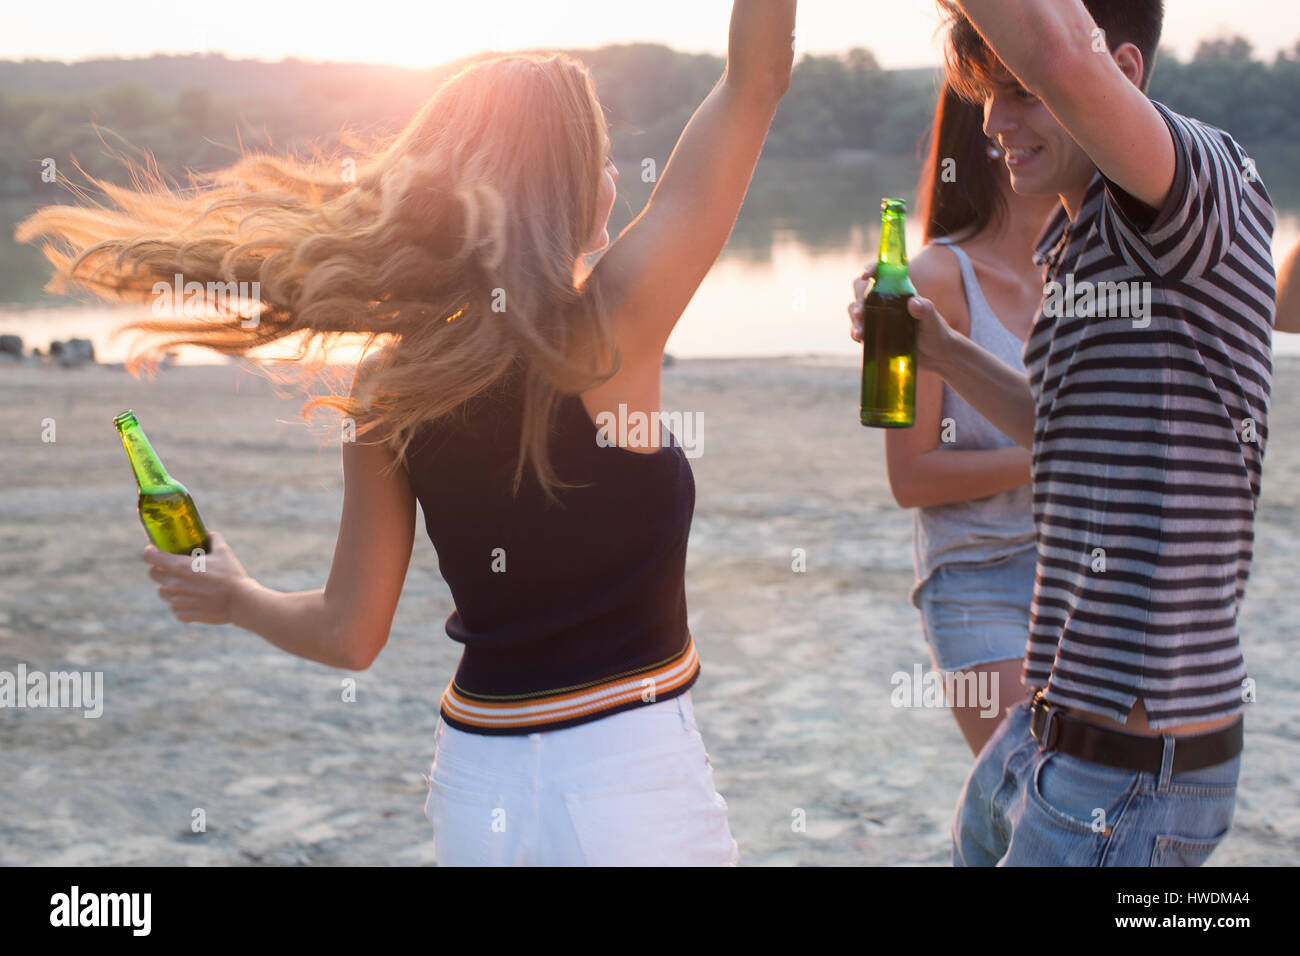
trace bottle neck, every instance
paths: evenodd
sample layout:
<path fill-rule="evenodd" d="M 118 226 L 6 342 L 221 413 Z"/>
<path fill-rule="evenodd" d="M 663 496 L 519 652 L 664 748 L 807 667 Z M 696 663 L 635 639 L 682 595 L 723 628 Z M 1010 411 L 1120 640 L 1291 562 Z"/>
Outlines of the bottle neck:
<path fill-rule="evenodd" d="M 903 215 L 898 213 L 886 213 L 883 218 L 879 260 L 877 275 L 895 278 L 903 278 L 908 276 L 908 264 L 905 233 L 905 220 Z"/>
<path fill-rule="evenodd" d="M 170 477 L 138 424 L 132 420 L 119 426 L 122 441 L 141 491 L 147 492 L 156 489 L 164 488 L 172 483 Z"/>

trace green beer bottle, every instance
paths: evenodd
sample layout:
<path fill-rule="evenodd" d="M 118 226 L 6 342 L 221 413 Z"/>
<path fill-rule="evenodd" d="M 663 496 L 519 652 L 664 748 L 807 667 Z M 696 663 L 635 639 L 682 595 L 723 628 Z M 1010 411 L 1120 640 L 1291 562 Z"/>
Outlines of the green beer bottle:
<path fill-rule="evenodd" d="M 908 299 L 917 293 L 909 278 L 905 234 L 906 203 L 901 200 L 882 200 L 882 231 L 879 260 L 874 282 L 864 301 L 863 318 L 864 356 L 860 416 L 861 425 L 882 428 L 906 428 L 914 425 L 917 358 L 917 324 L 907 310 Z"/>
<path fill-rule="evenodd" d="M 114 421 L 135 474 L 139 489 L 138 511 L 145 529 L 155 546 L 166 553 L 189 554 L 197 548 L 209 551 L 209 538 L 192 499 L 185 487 L 169 476 L 147 439 L 132 410 L 127 410 L 116 417 Z"/>

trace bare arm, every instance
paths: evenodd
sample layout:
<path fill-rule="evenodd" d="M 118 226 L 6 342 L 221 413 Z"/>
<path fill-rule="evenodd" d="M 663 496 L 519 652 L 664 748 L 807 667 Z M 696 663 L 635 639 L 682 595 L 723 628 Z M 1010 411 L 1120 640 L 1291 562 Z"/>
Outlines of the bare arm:
<path fill-rule="evenodd" d="M 931 371 L 918 372 L 915 425 L 910 429 L 891 429 L 885 433 L 887 467 L 893 496 L 901 507 L 929 507 L 984 498 L 1022 486 L 1030 481 L 1030 454 L 1023 448 L 953 450 L 944 446 L 942 412 L 943 380 Z M 923 248 L 909 263 L 909 273 L 919 293 L 933 300 L 955 333 L 969 338 L 971 322 L 960 267 L 952 251 L 933 245 Z"/>
<path fill-rule="evenodd" d="M 736 0 L 732 13 L 726 73 L 688 122 L 642 214 L 617 238 L 591 273 L 605 295 L 625 361 L 651 360 L 658 365 L 668 336 L 727 241 L 748 188 L 779 100 L 790 83 L 796 0 Z"/>
<path fill-rule="evenodd" d="M 1278 270 L 1277 307 L 1275 325 L 1276 331 L 1285 333 L 1300 334 L 1300 245 L 1296 245 Z"/>
<path fill-rule="evenodd" d="M 887 466 L 892 493 L 900 507 L 927 507 L 983 498 L 1021 486 L 1030 480 L 1030 454 L 1022 447 L 982 450 L 949 450 L 942 446 L 942 411 L 943 379 L 922 358 L 917 380 L 915 425 L 909 429 L 889 430 L 885 436 Z M 932 296 L 941 306 L 955 337 L 968 338 L 969 322 L 960 272 L 950 251 L 927 247 L 911 260 L 910 272 L 918 290 Z M 850 306 L 853 339 L 862 341 L 862 298 L 873 269 L 869 269 L 854 283 L 855 301 Z"/>
<path fill-rule="evenodd" d="M 969 339 L 954 333 L 949 329 L 937 345 L 923 352 L 918 345 L 918 362 L 926 362 L 983 417 L 1023 448 L 1032 448 L 1034 435 L 1035 405 L 1027 377 Z M 942 319 L 928 300 L 914 297 L 909 304 L 910 313 L 920 321 L 923 329 L 930 323 L 943 323 Z M 919 338 L 926 338 L 924 330 Z"/>
<path fill-rule="evenodd" d="M 909 460 L 889 450 L 894 434 L 887 436 L 887 461 L 891 485 L 897 502 L 902 508 L 931 507 L 981 499 L 1028 484 L 1031 480 L 1029 451 L 1018 446 L 995 449 L 944 451 L 936 447 Z"/>
<path fill-rule="evenodd" d="M 387 641 L 409 563 L 414 538 L 415 500 L 405 470 L 399 468 L 391 478 L 381 474 L 391 455 L 386 446 L 344 442 L 342 452 L 345 481 L 343 513 L 329 578 L 324 589 L 286 594 L 266 588 L 249 578 L 232 601 L 231 622 L 255 633 L 292 654 L 332 666 L 358 670 L 368 669 Z"/>
<path fill-rule="evenodd" d="M 1155 209 L 1162 209 L 1173 185 L 1176 163 L 1172 133 L 1156 108 L 1138 86 L 1141 76 L 1141 55 L 1131 43 L 1120 48 L 1119 63 L 1109 52 L 1098 27 L 1081 0 L 958 0 L 961 8 L 999 58 L 1027 90 L 1038 97 L 1106 177 L 1136 199 Z"/>
<path fill-rule="evenodd" d="M 358 670 L 369 667 L 386 642 L 406 574 L 414 538 L 415 498 L 405 471 L 401 467 L 389 478 L 381 473 L 391 454 L 385 445 L 344 442 L 342 452 L 345 483 L 343 513 L 330 574 L 325 588 L 288 594 L 265 587 L 248 575 L 220 534 L 213 533 L 205 572 L 192 571 L 189 556 L 165 554 L 149 546 L 143 558 L 154 566 L 150 573 L 179 621 L 220 624 L 231 623 L 255 633 L 289 653 L 330 666 Z"/>

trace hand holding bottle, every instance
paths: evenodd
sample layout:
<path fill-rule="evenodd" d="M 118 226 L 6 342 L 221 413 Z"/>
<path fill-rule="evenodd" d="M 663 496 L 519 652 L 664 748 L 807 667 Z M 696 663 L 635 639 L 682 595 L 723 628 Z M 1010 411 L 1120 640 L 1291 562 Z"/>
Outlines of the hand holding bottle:
<path fill-rule="evenodd" d="M 140 558 L 152 566 L 148 575 L 159 585 L 158 595 L 169 603 L 176 618 L 184 623 L 232 624 L 232 603 L 240 588 L 254 583 L 220 534 L 209 531 L 211 550 L 201 555 L 169 554 L 150 544 L 143 551 Z"/>
<path fill-rule="evenodd" d="M 943 317 L 937 312 L 932 301 L 920 296 L 912 296 L 908 303 L 909 314 L 918 321 L 917 350 L 918 364 L 936 372 L 942 371 L 944 357 L 950 356 L 948 342 L 954 333 Z M 877 267 L 877 263 L 872 263 L 853 281 L 854 299 L 847 307 L 851 322 L 850 335 L 855 342 L 862 343 L 864 334 L 864 317 L 863 304 L 870 282 L 874 280 Z"/>

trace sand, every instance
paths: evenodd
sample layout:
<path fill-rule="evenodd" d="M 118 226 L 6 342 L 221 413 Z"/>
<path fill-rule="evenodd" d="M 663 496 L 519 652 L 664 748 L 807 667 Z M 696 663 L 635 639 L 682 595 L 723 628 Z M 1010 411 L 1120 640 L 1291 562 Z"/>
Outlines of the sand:
<path fill-rule="evenodd" d="M 250 572 L 269 587 L 295 591 L 325 584 L 343 500 L 339 450 L 299 423 L 297 398 L 277 396 L 261 377 L 230 365 L 170 368 L 150 383 L 104 365 L 73 370 L 0 366 L 0 671 L 103 671 L 105 709 L 97 720 L 65 708 L 0 710 L 0 864 L 434 864 L 431 830 L 422 812 L 439 694 L 454 670 L 459 649 L 442 631 L 452 604 L 422 525 L 388 645 L 370 670 L 354 675 L 295 658 L 238 628 L 183 624 L 172 618 L 138 556 L 146 540 L 134 511 L 135 488 L 110 419 L 132 406 L 170 470 L 192 491 L 210 528 L 222 531 Z M 704 666 L 692 697 L 744 865 L 947 865 L 952 811 L 972 759 L 947 710 L 891 707 L 891 674 L 929 666 L 916 612 L 905 601 L 911 579 L 911 516 L 894 505 L 884 476 L 882 437 L 856 423 L 857 368 L 843 359 L 680 361 L 665 371 L 664 408 L 704 414 L 704 454 L 692 461 L 699 490 L 686 577 L 690 620 Z M 1235 824 L 1210 865 L 1300 863 L 1300 665 L 1293 652 L 1300 616 L 1293 592 L 1300 552 L 1300 361 L 1278 363 L 1254 570 L 1241 620 L 1245 655 L 1259 695 L 1250 712 Z M 806 573 L 790 568 L 796 547 L 806 550 Z M 54 419 L 56 441 L 42 442 L 43 419 Z M 343 700 L 344 679 L 356 679 L 356 701 Z M 807 830 L 791 827 L 801 809 Z M 193 832 L 197 810 L 207 829 Z"/>

